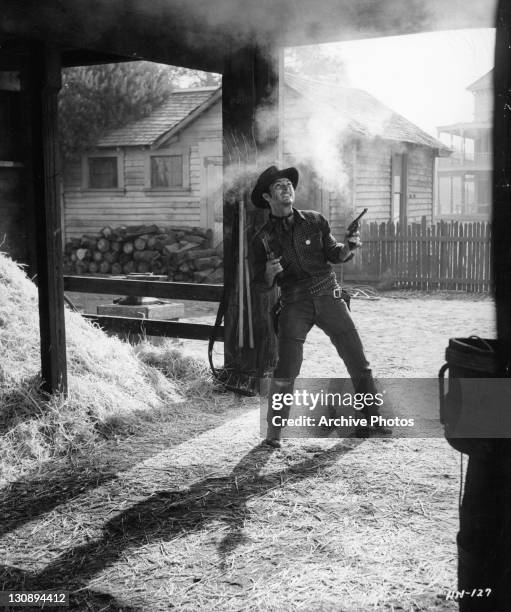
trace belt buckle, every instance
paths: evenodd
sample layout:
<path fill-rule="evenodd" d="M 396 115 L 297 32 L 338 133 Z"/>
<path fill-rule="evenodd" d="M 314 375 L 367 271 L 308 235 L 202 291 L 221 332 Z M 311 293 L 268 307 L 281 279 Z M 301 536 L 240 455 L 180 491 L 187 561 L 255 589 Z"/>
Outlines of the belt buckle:
<path fill-rule="evenodd" d="M 341 298 L 342 296 L 342 288 L 340 287 L 338 287 L 333 290 L 333 297 L 337 299 Z"/>

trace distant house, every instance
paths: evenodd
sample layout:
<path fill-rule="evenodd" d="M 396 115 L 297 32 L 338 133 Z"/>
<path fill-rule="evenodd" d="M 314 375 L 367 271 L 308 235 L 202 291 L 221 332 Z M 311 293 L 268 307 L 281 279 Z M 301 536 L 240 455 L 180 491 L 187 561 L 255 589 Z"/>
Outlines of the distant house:
<path fill-rule="evenodd" d="M 66 239 L 97 232 L 104 226 L 150 224 L 162 226 L 213 228 L 215 224 L 215 201 L 221 203 L 222 177 L 222 141 L 221 90 L 216 87 L 188 90 L 179 90 L 172 93 L 165 103 L 147 117 L 106 133 L 98 141 L 95 148 L 82 156 L 81 160 L 66 165 L 64 175 L 64 222 Z M 216 221 L 221 223 L 221 210 L 216 210 L 220 217 Z"/>
<path fill-rule="evenodd" d="M 451 155 L 448 147 L 379 101 L 366 91 L 313 81 L 293 75 L 286 75 L 284 122 L 284 135 L 295 133 L 301 127 L 310 131 L 303 134 L 303 146 L 307 148 L 307 142 L 315 138 L 314 130 L 323 129 L 316 121 L 311 126 L 308 120 L 312 114 L 321 117 L 322 109 L 329 110 L 325 122 L 336 115 L 341 119 L 342 130 L 339 146 L 342 150 L 342 166 L 337 170 L 349 176 L 346 185 L 340 190 L 323 189 L 320 179 L 309 182 L 308 197 L 310 207 L 321 211 L 329 218 L 335 233 L 341 236 L 347 221 L 353 213 L 367 207 L 369 211 L 367 220 L 382 222 L 391 220 L 403 222 L 420 221 L 424 217 L 431 223 L 433 216 L 435 169 L 435 157 Z M 309 104 L 303 104 L 304 97 Z M 292 151 L 288 158 L 292 161 Z"/>
<path fill-rule="evenodd" d="M 301 175 L 297 206 L 320 210 L 330 221 L 335 232 L 341 236 L 347 219 L 357 210 L 369 207 L 368 219 L 374 221 L 407 221 L 432 220 L 435 157 L 451 153 L 446 146 L 362 90 L 326 85 L 286 74 L 282 126 L 285 163 L 299 165 Z M 220 87 L 174 91 L 167 101 L 148 117 L 104 134 L 94 149 L 83 155 L 81 161 L 66 165 L 64 179 L 64 222 L 66 239 L 97 232 L 106 225 L 155 224 L 161 226 L 213 228 L 217 244 L 222 238 L 222 128 Z M 321 105 L 340 118 L 344 128 L 338 138 L 339 166 L 331 171 L 348 177 L 341 190 L 326 188 L 299 151 L 306 151 L 315 135 L 306 131 L 311 114 L 321 112 Z M 298 134 L 298 149 L 292 142 Z M 328 123 L 320 129 L 332 130 Z"/>
<path fill-rule="evenodd" d="M 438 216 L 444 219 L 473 220 L 487 221 L 490 217 L 491 201 L 492 147 L 493 69 L 466 88 L 474 95 L 474 116 L 472 122 L 462 122 L 437 127 L 439 138 L 449 143 L 454 152 L 450 158 L 439 160 L 438 169 Z"/>

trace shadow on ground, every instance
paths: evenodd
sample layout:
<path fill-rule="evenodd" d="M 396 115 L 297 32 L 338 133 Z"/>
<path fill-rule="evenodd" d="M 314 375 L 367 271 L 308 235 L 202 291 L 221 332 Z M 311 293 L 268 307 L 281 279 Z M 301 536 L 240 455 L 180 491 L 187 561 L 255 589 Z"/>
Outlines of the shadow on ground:
<path fill-rule="evenodd" d="M 233 409 L 229 408 L 221 412 L 205 414 L 201 420 L 194 423 L 194 428 L 180 426 L 178 422 L 169 424 L 169 428 L 157 423 L 147 423 L 147 431 L 142 444 L 139 437 L 128 436 L 110 442 L 106 441 L 96 449 L 92 457 L 87 455 L 63 459 L 51 460 L 23 476 L 20 480 L 10 483 L 0 490 L 0 536 L 10 532 L 80 495 L 105 483 L 116 479 L 119 472 L 127 470 L 159 453 L 183 443 L 226 422 L 226 414 Z"/>
<path fill-rule="evenodd" d="M 4 590 L 19 588 L 21 584 L 27 590 L 65 589 L 76 592 L 82 597 L 88 582 L 97 574 L 123 557 L 125 549 L 149 545 L 152 541 L 165 542 L 203 528 L 211 521 L 224 521 L 228 526 L 228 533 L 218 545 L 218 551 L 223 567 L 226 557 L 244 541 L 243 526 L 250 512 L 246 504 L 249 498 L 265 495 L 268 491 L 290 480 L 299 481 L 332 464 L 342 455 L 353 450 L 362 440 L 339 443 L 327 450 L 314 450 L 312 456 L 292 464 L 284 469 L 268 474 L 260 474 L 261 470 L 270 458 L 274 450 L 264 445 L 259 445 L 250 450 L 225 478 L 206 478 L 186 489 L 160 491 L 120 513 L 105 524 L 102 538 L 67 551 L 39 573 L 24 572 L 5 566 L 0 569 L 0 578 Z M 105 610 L 117 610 L 112 606 Z"/>

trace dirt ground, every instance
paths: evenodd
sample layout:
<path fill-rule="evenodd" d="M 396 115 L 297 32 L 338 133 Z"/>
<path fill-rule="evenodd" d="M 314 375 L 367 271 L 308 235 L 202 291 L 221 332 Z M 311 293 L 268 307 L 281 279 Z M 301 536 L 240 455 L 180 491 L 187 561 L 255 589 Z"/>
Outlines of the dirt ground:
<path fill-rule="evenodd" d="M 372 299 L 352 299 L 352 316 L 361 335 L 367 356 L 377 377 L 436 377 L 444 361 L 444 354 L 449 338 L 475 335 L 485 338 L 495 338 L 495 318 L 493 302 L 490 298 L 473 297 L 463 294 L 457 298 L 451 294 L 445 294 L 437 297 L 405 292 L 397 292 Z M 301 376 L 314 377 L 347 377 L 347 372 L 325 334 L 315 326 L 311 331 L 304 347 L 304 357 Z M 200 358 L 207 358 L 204 343 L 186 340 L 181 343 L 185 352 Z M 199 309 L 193 319 L 213 324 L 215 318 L 209 314 L 201 314 Z M 222 346 L 219 342 L 215 348 L 215 361 L 222 363 Z"/>
<path fill-rule="evenodd" d="M 291 440 L 275 453 L 259 445 L 259 400 L 240 397 L 234 405 L 230 397 L 228 409 L 219 402 L 205 411 L 203 422 L 183 422 L 179 430 L 165 423 L 148 429 L 145 435 L 104 442 L 88 462 L 54 467 L 51 472 L 31 475 L 0 493 L 8 510 L 0 541 L 3 588 L 66 588 L 73 592 L 71 609 L 83 611 L 288 611 L 341 612 L 455 610 L 458 606 L 447 597 L 456 587 L 456 536 L 461 457 L 443 439 Z M 492 300 L 465 296 L 426 296 L 402 293 L 371 300 L 355 299 L 351 308 L 375 372 L 380 377 L 436 377 L 449 337 L 476 335 L 491 338 L 496 335 Z M 320 330 L 313 329 L 306 345 L 302 373 L 310 377 L 345 376 L 345 371 L 329 341 Z M 217 305 L 203 304 L 189 306 L 186 317 L 212 322 Z M 205 342 L 180 341 L 183 351 L 206 360 Z M 215 359 L 222 364 L 221 344 L 217 344 Z"/>
<path fill-rule="evenodd" d="M 441 292 L 429 294 L 411 291 L 395 291 L 381 293 L 369 298 L 353 298 L 352 303 L 352 315 L 363 341 L 367 356 L 377 377 L 436 377 L 439 369 L 444 362 L 444 354 L 449 338 L 475 335 L 485 338 L 494 338 L 496 333 L 493 299 L 483 294 L 470 294 L 455 292 Z M 304 347 L 304 359 L 301 375 L 311 377 L 346 377 L 347 373 L 335 350 L 322 331 L 315 327 L 311 331 Z M 185 301 L 179 301 L 184 304 L 185 316 L 182 320 L 213 324 L 218 304 L 210 302 Z M 74 303 L 82 312 L 95 313 L 97 304 L 108 303 L 116 296 L 101 296 L 93 294 L 67 293 Z M 201 359 L 207 359 L 207 347 L 204 341 L 182 340 L 176 342 L 184 352 Z M 215 363 L 223 364 L 223 346 L 218 342 L 215 347 Z"/>

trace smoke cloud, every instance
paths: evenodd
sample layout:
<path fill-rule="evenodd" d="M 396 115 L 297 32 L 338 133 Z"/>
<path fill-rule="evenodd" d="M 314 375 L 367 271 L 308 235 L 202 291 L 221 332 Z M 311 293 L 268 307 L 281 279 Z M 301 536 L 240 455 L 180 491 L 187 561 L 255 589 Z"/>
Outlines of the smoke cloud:
<path fill-rule="evenodd" d="M 326 190 L 342 192 L 349 179 L 343 156 L 344 144 L 349 140 L 349 122 L 347 118 L 339 113 L 330 105 L 320 102 L 315 102 L 305 95 L 293 95 L 292 91 L 285 87 L 284 100 L 284 113 L 282 131 L 285 158 L 294 164 L 309 167 Z"/>
<path fill-rule="evenodd" d="M 284 77 L 282 108 L 280 116 L 276 107 L 263 106 L 256 115 L 257 132 L 264 138 L 278 128 L 283 142 L 283 159 L 279 160 L 284 165 L 293 164 L 312 171 L 324 190 L 343 194 L 350 180 L 352 171 L 350 166 L 356 141 L 362 138 L 366 145 L 373 142 L 373 147 L 377 146 L 377 139 L 385 137 L 388 123 L 394 115 L 393 111 L 365 92 L 322 81 L 301 78 L 287 73 Z"/>

